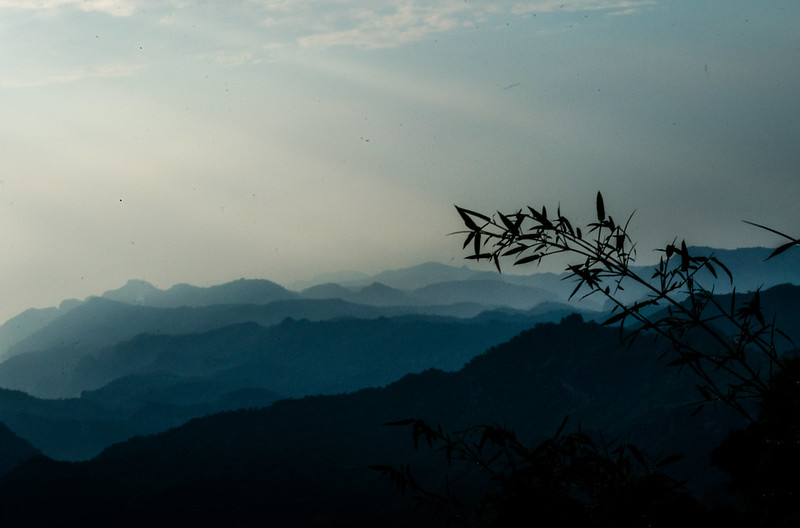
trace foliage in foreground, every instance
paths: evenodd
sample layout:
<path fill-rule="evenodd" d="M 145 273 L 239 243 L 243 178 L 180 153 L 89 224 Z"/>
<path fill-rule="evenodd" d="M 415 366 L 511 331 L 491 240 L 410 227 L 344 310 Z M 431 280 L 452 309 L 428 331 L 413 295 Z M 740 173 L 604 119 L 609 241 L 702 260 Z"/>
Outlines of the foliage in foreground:
<path fill-rule="evenodd" d="M 733 284 L 734 279 L 727 267 L 715 257 L 692 255 L 685 241 L 665 245 L 651 276 L 641 275 L 633 265 L 637 250 L 627 231 L 631 216 L 621 225 L 606 213 L 603 196 L 597 193 L 596 220 L 582 229 L 557 211 L 554 217 L 543 207 L 490 216 L 456 206 L 466 228 L 463 248 L 472 250 L 467 259 L 492 261 L 499 272 L 508 259 L 515 265 L 539 263 L 557 254 L 571 258 L 566 277 L 576 283 L 571 296 L 602 296 L 614 308 L 605 325 L 619 325 L 621 341 L 629 344 L 644 335 L 665 343 L 669 366 L 690 370 L 696 377 L 699 396 L 695 414 L 708 404 L 729 406 L 750 424 L 745 431 L 734 431 L 713 456 L 713 463 L 730 475 L 730 491 L 742 497 L 735 519 L 739 522 L 775 526 L 800 522 L 797 503 L 800 486 L 794 477 L 800 469 L 800 362 L 779 349 L 795 346 L 784 332 L 764 316 L 758 290 L 746 302 L 738 302 L 735 289 L 725 305 L 715 293 L 714 284 L 723 275 Z M 574 521 L 586 526 L 667 526 L 700 516 L 703 510 L 680 485 L 660 471 L 673 457 L 653 463 L 633 445 L 598 445 L 581 431 L 563 436 L 561 428 L 554 438 L 532 448 L 521 445 L 510 430 L 482 425 L 449 435 L 417 419 L 396 423 L 412 425 L 416 444 L 422 436 L 430 446 L 440 443 L 449 464 L 456 458 L 484 469 L 494 486 L 470 508 L 451 494 L 449 482 L 444 492 L 431 492 L 415 480 L 408 468 L 375 467 L 396 481 L 402 492 L 411 492 L 418 505 L 427 504 L 434 513 L 447 511 L 450 521 L 502 526 L 522 514 L 549 524 Z M 770 228 L 753 224 L 788 239 L 768 257 L 780 255 L 800 241 Z M 634 303 L 623 302 L 621 293 L 631 284 L 647 293 Z"/>
<path fill-rule="evenodd" d="M 411 425 L 416 446 L 421 439 L 445 454 L 449 467 L 479 467 L 491 486 L 482 497 L 472 498 L 470 505 L 452 492 L 449 480 L 443 492 L 432 492 L 416 480 L 408 467 L 372 466 L 395 481 L 400 491 L 411 496 L 418 507 L 427 507 L 433 515 L 444 514 L 449 525 L 508 526 L 518 524 L 522 518 L 549 526 L 673 526 L 681 520 L 702 515 L 702 508 L 684 489 L 682 485 L 662 472 L 661 468 L 681 459 L 676 455 L 653 461 L 632 444 L 598 443 L 581 431 L 562 434 L 567 422 L 566 418 L 554 436 L 531 449 L 520 442 L 513 431 L 503 427 L 479 425 L 451 434 L 433 428 L 421 420 L 402 420 L 387 425 Z"/>

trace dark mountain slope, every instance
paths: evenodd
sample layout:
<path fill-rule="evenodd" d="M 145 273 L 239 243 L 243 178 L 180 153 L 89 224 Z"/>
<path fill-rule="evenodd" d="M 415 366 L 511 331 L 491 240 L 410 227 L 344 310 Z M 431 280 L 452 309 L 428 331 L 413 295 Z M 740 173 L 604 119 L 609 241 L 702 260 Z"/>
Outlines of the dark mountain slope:
<path fill-rule="evenodd" d="M 465 281 L 447 281 L 426 286 L 413 291 L 414 296 L 427 302 L 435 302 L 448 304 L 462 302 L 477 302 L 494 307 L 507 307 L 524 310 L 545 302 L 552 302 L 556 300 L 555 295 L 542 289 L 521 285 L 512 285 L 498 279 L 492 280 L 476 280 Z"/>
<path fill-rule="evenodd" d="M 160 435 L 138 438 L 109 448 L 96 459 L 80 464 L 55 463 L 40 459 L 26 464 L 0 480 L 0 495 L 5 501 L 1 520 L 12 523 L 24 519 L 28 525 L 45 525 L 56 519 L 63 523 L 91 526 L 124 519 L 130 525 L 191 525 L 198 522 L 245 526 L 338 526 L 380 523 L 387 517 L 415 526 L 392 483 L 379 480 L 367 465 L 411 463 L 430 484 L 440 483 L 439 471 L 444 465 L 444 456 L 424 450 L 413 452 L 410 431 L 380 424 L 408 417 L 423 418 L 451 430 L 479 423 L 507 423 L 530 443 L 550 436 L 567 413 L 588 432 L 601 428 L 608 438 L 618 434 L 659 455 L 683 451 L 693 455 L 681 471 L 691 473 L 696 482 L 708 476 L 708 450 L 723 438 L 730 424 L 721 413 L 703 413 L 693 418 L 681 405 L 694 399 L 694 380 L 656 363 L 657 351 L 641 341 L 630 350 L 617 346 L 618 331 L 572 317 L 559 324 L 542 324 L 479 356 L 457 373 L 433 371 L 408 376 L 382 389 L 368 389 L 346 395 L 285 400 L 264 409 L 224 413 L 193 421 Z"/>
<path fill-rule="evenodd" d="M 81 399 L 39 400 L 21 392 L 0 391 L 0 419 L 51 457 L 68 460 L 84 459 L 96 455 L 102 448 L 135 435 L 158 432 L 211 412 L 244 407 L 263 407 L 286 395 L 331 394 L 387 384 L 410 372 L 418 372 L 431 367 L 454 370 L 495 343 L 502 342 L 550 315 L 537 313 L 527 317 L 499 314 L 492 318 L 477 320 L 415 316 L 364 320 L 342 319 L 329 321 L 287 320 L 270 328 L 247 322 L 196 334 L 173 336 L 143 334 L 97 353 L 97 357 L 86 356 L 76 365 L 70 381 L 77 390 L 84 389 Z"/>
<path fill-rule="evenodd" d="M 0 362 L 14 354 L 11 350 L 13 346 L 47 325 L 70 310 L 81 304 L 78 300 L 68 300 L 62 302 L 58 308 L 53 307 L 41 309 L 29 309 L 6 321 L 0 328 Z"/>
<path fill-rule="evenodd" d="M 189 334 L 250 321 L 266 326 L 275 324 L 288 317 L 300 319 L 321 320 L 341 317 L 374 318 L 416 312 L 412 307 L 374 307 L 349 303 L 339 300 L 282 300 L 263 305 L 216 305 L 204 307 L 158 308 L 131 305 L 98 298 L 94 298 L 67 313 L 12 347 L 16 355 L 0 365 L 0 387 L 25 391 L 36 396 L 50 398 L 77 396 L 82 388 L 71 385 L 71 372 L 84 356 L 97 353 L 101 349 L 132 338 L 140 333 L 163 334 Z"/>
<path fill-rule="evenodd" d="M 344 300 L 347 300 L 355 294 L 355 289 L 349 289 L 341 285 L 334 283 L 324 283 L 322 284 L 312 286 L 301 291 L 300 294 L 303 298 L 314 299 L 331 299 L 336 298 Z"/>
<path fill-rule="evenodd" d="M 4 424 L 0 422 L 0 475 L 3 475 L 21 463 L 33 457 L 40 455 L 40 451 L 32 446 L 29 442 L 21 438 L 15 434 Z"/>
<path fill-rule="evenodd" d="M 287 320 L 269 328 L 250 323 L 230 326 L 200 334 L 181 336 L 162 336 L 142 335 L 104 351 L 93 358 L 84 359 L 74 370 L 75 385 L 82 387 L 99 387 L 123 376 L 151 372 L 170 372 L 181 377 L 224 381 L 231 388 L 263 387 L 294 397 L 315 394 L 331 394 L 387 384 L 406 374 L 434 367 L 446 370 L 456 370 L 477 354 L 535 324 L 536 316 L 506 321 L 499 317 L 483 321 L 417 317 L 365 319 L 341 319 L 329 321 Z M 94 399 L 112 398 L 113 386 L 85 395 Z M 146 380 L 140 376 L 141 387 L 146 387 Z"/>
<path fill-rule="evenodd" d="M 421 306 L 471 304 L 482 306 L 486 309 L 502 307 L 525 310 L 545 302 L 552 302 L 556 300 L 555 295 L 543 289 L 522 284 L 511 284 L 503 280 L 500 276 L 495 275 L 488 279 L 452 280 L 438 282 L 410 290 L 401 290 L 376 282 L 362 288 L 347 288 L 334 284 L 318 285 L 303 291 L 302 296 L 306 298 L 332 298 L 336 297 L 355 303 L 379 306 Z"/>
<path fill-rule="evenodd" d="M 493 278 L 497 276 L 494 272 L 472 270 L 464 266 L 456 267 L 434 262 L 428 262 L 395 270 L 384 271 L 372 277 L 371 281 L 385 284 L 394 288 L 410 290 L 424 287 L 435 283 L 447 281 L 462 281 L 480 278 Z"/>
<path fill-rule="evenodd" d="M 279 300 L 284 300 L 297 298 L 298 294 L 290 291 L 275 283 L 267 280 L 240 279 L 228 283 L 207 287 L 199 287 L 186 284 L 177 284 L 166 290 L 161 290 L 144 281 L 132 280 L 121 288 L 105 292 L 102 297 L 107 299 L 130 304 L 166 308 L 171 308 L 189 306 L 194 307 L 221 304 L 265 304 Z"/>
<path fill-rule="evenodd" d="M 51 400 L 34 398 L 22 392 L 0 389 L 0 421 L 15 433 L 29 441 L 46 455 L 60 460 L 84 460 L 98 454 L 103 448 L 136 435 L 157 433 L 181 424 L 193 418 L 225 410 L 266 406 L 279 399 L 279 395 L 263 389 L 244 389 L 198 381 L 179 381 L 170 376 L 167 389 L 161 392 L 152 387 L 145 394 L 135 378 L 122 388 L 129 390 L 128 397 L 121 403 L 110 398 L 104 401 L 90 398 L 79 398 Z"/>
<path fill-rule="evenodd" d="M 182 284 L 178 284 L 167 290 L 161 290 L 144 281 L 138 280 L 131 280 L 123 287 L 105 292 L 101 298 L 127 304 L 166 308 L 209 306 L 217 304 L 266 304 L 273 301 L 299 298 L 298 294 L 290 291 L 275 283 L 265 280 L 240 280 L 204 288 Z M 73 308 L 81 305 L 82 301 L 74 300 L 63 301 L 58 308 L 30 309 L 10 319 L 0 327 L 0 359 L 5 359 L 7 352 L 16 344 L 44 327 Z M 17 353 L 26 351 L 18 348 L 10 352 Z"/>
<path fill-rule="evenodd" d="M 271 329 L 250 322 L 185 336 L 141 335 L 78 362 L 72 374 L 64 357 L 48 357 L 43 353 L 30 353 L 28 360 L 40 355 L 50 362 L 44 368 L 33 362 L 24 364 L 24 355 L 2 367 L 15 374 L 9 367 L 22 363 L 31 379 L 46 383 L 48 371 L 68 379 L 69 393 L 109 385 L 84 394 L 83 399 L 39 400 L 25 396 L 32 402 L 11 405 L 0 414 L 16 432 L 30 439 L 49 456 L 70 460 L 91 457 L 106 446 L 134 435 L 161 431 L 192 418 L 225 409 L 266 406 L 277 399 L 276 386 L 296 396 L 312 393 L 332 393 L 388 383 L 408 372 L 434 367 L 457 369 L 472 356 L 547 317 L 539 314 L 529 317 L 513 317 L 505 313 L 482 321 L 416 316 L 392 319 L 340 320 L 323 323 L 289 320 Z M 114 332 L 113 325 L 125 323 L 125 315 L 156 314 L 162 310 L 113 303 L 100 299 L 98 305 L 120 311 L 98 319 Z M 246 314 L 258 314 L 261 307 L 247 306 Z M 340 300 L 313 304 L 341 307 Z M 194 309 L 166 310 L 171 313 L 192 313 Z M 61 349 L 49 349 L 54 354 Z"/>

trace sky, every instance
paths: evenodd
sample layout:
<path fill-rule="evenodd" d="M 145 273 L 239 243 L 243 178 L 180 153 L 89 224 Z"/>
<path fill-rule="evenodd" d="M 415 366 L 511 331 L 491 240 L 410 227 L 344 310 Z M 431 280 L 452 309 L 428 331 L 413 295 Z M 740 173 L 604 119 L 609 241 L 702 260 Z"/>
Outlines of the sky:
<path fill-rule="evenodd" d="M 602 191 L 608 212 L 620 219 L 635 211 L 632 231 L 642 255 L 675 239 L 723 248 L 778 244 L 777 237 L 741 222 L 748 219 L 800 236 L 800 1 L 780 0 L 758 3 L 742 0 L 516 0 L 373 0 L 366 2 L 342 0 L 0 0 L 0 322 L 30 307 L 56 306 L 61 300 L 99 294 L 136 277 L 165 289 L 179 282 L 208 286 L 244 277 L 269 279 L 285 285 L 323 273 L 350 270 L 374 273 L 430 261 L 464 265 L 460 237 L 447 235 L 461 227 L 454 204 L 483 212 L 512 211 L 528 205 L 555 207 L 579 222 L 592 220 L 595 193 Z"/>

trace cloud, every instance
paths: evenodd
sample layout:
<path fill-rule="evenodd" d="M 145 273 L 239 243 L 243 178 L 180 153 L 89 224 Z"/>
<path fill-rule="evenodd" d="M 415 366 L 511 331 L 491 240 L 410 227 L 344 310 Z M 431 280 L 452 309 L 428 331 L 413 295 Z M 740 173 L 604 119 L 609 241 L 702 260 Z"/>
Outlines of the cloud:
<path fill-rule="evenodd" d="M 566 1 L 560 0 L 549 0 L 545 1 L 519 2 L 511 8 L 510 13 L 518 15 L 537 12 L 550 13 L 556 12 L 607 11 L 611 14 L 630 14 L 656 5 L 656 0 L 607 0 L 603 1 L 591 0 Z"/>
<path fill-rule="evenodd" d="M 455 0 L 444 2 L 423 2 L 408 0 L 371 3 L 369 8 L 349 8 L 350 2 L 327 2 L 328 7 L 338 9 L 338 15 L 324 17 L 307 26 L 312 32 L 297 39 L 299 45 L 306 47 L 348 46 L 369 49 L 395 47 L 426 38 L 431 35 L 473 26 L 502 17 L 525 15 L 538 12 L 543 13 L 593 11 L 604 11 L 610 14 L 630 14 L 655 5 L 655 0 L 586 0 L 567 2 L 556 0 L 521 2 L 510 5 L 503 2 L 478 3 Z M 273 15 L 269 19 L 272 26 L 280 24 L 280 13 L 290 13 L 285 2 L 269 2 L 275 6 Z M 330 23 L 328 28 L 319 21 Z"/>
<path fill-rule="evenodd" d="M 110 15 L 120 17 L 128 17 L 134 14 L 137 4 L 131 0 L 0 0 L 0 9 L 17 10 L 25 10 L 47 12 L 51 12 L 56 11 L 62 8 L 74 8 L 86 12 L 101 12 Z"/>
<path fill-rule="evenodd" d="M 370 3 L 368 7 L 344 0 L 331 0 L 316 2 L 312 6 L 302 1 L 271 0 L 252 4 L 261 10 L 261 26 L 276 30 L 286 29 L 297 35 L 296 43 L 303 47 L 324 47 L 343 46 L 367 49 L 389 48 L 421 40 L 435 34 L 470 27 L 503 17 L 525 15 L 537 12 L 543 13 L 593 11 L 603 11 L 609 14 L 630 14 L 655 5 L 655 0 L 581 0 L 569 2 L 558 0 L 545 0 L 511 3 L 497 1 L 485 3 L 467 2 L 460 0 L 439 1 L 385 0 Z"/>
<path fill-rule="evenodd" d="M 36 78 L 26 79 L 0 80 L 0 87 L 7 88 L 27 88 L 69 83 L 81 81 L 87 79 L 112 78 L 121 78 L 134 76 L 147 69 L 145 65 L 112 64 L 109 64 L 88 69 L 79 69 L 67 70 Z"/>
<path fill-rule="evenodd" d="M 475 9 L 465 2 L 443 2 L 435 6 L 421 6 L 408 1 L 392 6 L 367 9 L 362 8 L 347 10 L 339 21 L 347 29 L 333 30 L 324 30 L 299 39 L 298 44 L 307 47 L 332 46 L 344 46 L 361 47 L 369 49 L 391 47 L 419 40 L 430 34 L 452 30 L 467 25 L 474 16 Z"/>
<path fill-rule="evenodd" d="M 63 10 L 102 13 L 119 18 L 143 15 L 143 21 L 155 14 L 157 23 L 167 26 L 173 24 L 175 30 L 185 30 L 198 23 L 213 35 L 218 31 L 230 37 L 226 24 L 233 24 L 239 37 L 245 34 L 256 40 L 269 36 L 270 41 L 310 48 L 331 47 L 349 47 L 372 49 L 396 47 L 446 32 L 506 19 L 510 16 L 523 16 L 534 13 L 602 11 L 608 14 L 630 14 L 655 5 L 655 0 L 536 0 L 513 2 L 496 0 L 483 3 L 460 0 L 377 0 L 366 4 L 349 0 L 244 0 L 237 3 L 172 0 L 157 2 L 143 0 L 0 0 L 0 11 L 34 11 L 54 16 Z"/>

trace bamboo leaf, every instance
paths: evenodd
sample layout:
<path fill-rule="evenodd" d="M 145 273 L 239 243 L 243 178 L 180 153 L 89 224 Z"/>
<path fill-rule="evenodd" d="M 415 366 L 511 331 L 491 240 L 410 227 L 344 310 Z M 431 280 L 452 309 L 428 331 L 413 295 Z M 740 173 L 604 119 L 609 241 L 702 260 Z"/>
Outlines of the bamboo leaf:
<path fill-rule="evenodd" d="M 520 265 L 540 260 L 543 256 L 540 254 L 534 254 L 519 259 L 514 262 L 514 265 Z"/>
<path fill-rule="evenodd" d="M 670 367 L 677 366 L 682 366 L 693 362 L 699 359 L 699 354 L 683 354 L 681 357 L 673 361 L 669 362 L 666 366 Z"/>
<path fill-rule="evenodd" d="M 385 423 L 382 425 L 387 426 L 403 426 L 411 424 L 415 422 L 416 420 L 412 418 L 408 418 L 410 419 L 406 419 L 390 422 Z"/>
<path fill-rule="evenodd" d="M 715 257 L 711 256 L 710 260 L 726 273 L 731 283 L 733 283 L 733 278 L 732 274 L 728 268 L 720 261 Z"/>
<path fill-rule="evenodd" d="M 552 439 L 557 439 L 561 434 L 566 426 L 567 423 L 570 418 L 570 415 L 566 415 L 562 421 L 555 434 Z"/>
<path fill-rule="evenodd" d="M 518 245 L 502 253 L 502 256 L 508 256 L 516 254 L 526 250 L 530 247 L 529 246 L 523 245 Z"/>
<path fill-rule="evenodd" d="M 516 226 L 507 216 L 502 213 L 498 211 L 498 215 L 503 223 L 504 224 L 505 224 L 507 230 L 513 234 L 517 234 Z"/>
<path fill-rule="evenodd" d="M 631 444 L 626 444 L 626 446 L 631 453 L 637 461 L 641 466 L 643 468 L 648 469 L 649 465 L 645 457 L 641 451 L 635 446 Z"/>
<path fill-rule="evenodd" d="M 475 235 L 475 231 L 471 231 L 467 236 L 463 245 L 462 249 L 466 249 L 466 248 L 470 243 L 473 239 Z"/>
<path fill-rule="evenodd" d="M 690 258 L 686 244 L 684 239 L 682 242 L 680 253 L 681 259 L 681 268 L 683 272 L 688 272 L 690 264 Z"/>
<path fill-rule="evenodd" d="M 605 326 L 614 324 L 624 319 L 630 315 L 630 310 L 625 310 L 620 312 L 601 323 Z"/>
<path fill-rule="evenodd" d="M 685 458 L 685 456 L 680 454 L 674 454 L 665 457 L 656 463 L 655 467 L 658 468 L 673 464 Z"/>
<path fill-rule="evenodd" d="M 709 271 L 716 280 L 718 278 L 715 267 L 712 264 L 710 260 L 706 260 L 703 264 Z"/>
<path fill-rule="evenodd" d="M 605 208 L 603 199 L 601 193 L 598 191 L 596 199 L 597 217 L 599 222 L 603 222 L 605 219 Z"/>
<path fill-rule="evenodd" d="M 776 256 L 781 254 L 786 251 L 793 246 L 800 245 L 800 239 L 792 242 L 786 243 L 782 245 L 777 248 L 768 256 L 766 260 L 768 260 Z"/>
<path fill-rule="evenodd" d="M 467 228 L 473 231 L 480 231 L 480 229 L 473 219 L 471 215 L 475 216 L 479 218 L 483 217 L 487 221 L 489 221 L 488 217 L 479 214 L 462 208 L 458 206 L 455 206 L 458 212 Z"/>
<path fill-rule="evenodd" d="M 797 240 L 790 236 L 786 234 L 772 228 L 763 225 L 748 221 L 743 222 L 759 228 L 773 233 L 782 237 L 790 240 L 794 243 L 800 242 L 800 240 Z"/>
<path fill-rule="evenodd" d="M 489 222 L 492 220 L 487 216 L 483 214 L 457 206 L 456 207 L 460 212 L 462 211 L 467 214 L 473 216 L 474 216 L 484 221 Z"/>

